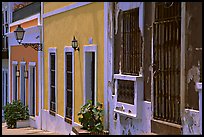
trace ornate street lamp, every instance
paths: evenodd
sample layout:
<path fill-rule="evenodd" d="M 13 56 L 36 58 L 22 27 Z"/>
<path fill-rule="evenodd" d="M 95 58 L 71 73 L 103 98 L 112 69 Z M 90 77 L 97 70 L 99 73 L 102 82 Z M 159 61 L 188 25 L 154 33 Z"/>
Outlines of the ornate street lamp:
<path fill-rule="evenodd" d="M 17 40 L 19 44 L 21 44 L 26 48 L 29 46 L 33 48 L 37 51 L 42 51 L 42 44 L 40 43 L 21 43 L 23 39 L 25 31 L 21 26 L 22 25 L 18 25 L 18 26 L 14 32 L 16 37 L 16 41 Z"/>
<path fill-rule="evenodd" d="M 78 42 L 75 38 L 75 37 L 74 35 L 72 42 L 72 48 L 74 48 L 74 50 L 78 50 L 79 52 Z"/>

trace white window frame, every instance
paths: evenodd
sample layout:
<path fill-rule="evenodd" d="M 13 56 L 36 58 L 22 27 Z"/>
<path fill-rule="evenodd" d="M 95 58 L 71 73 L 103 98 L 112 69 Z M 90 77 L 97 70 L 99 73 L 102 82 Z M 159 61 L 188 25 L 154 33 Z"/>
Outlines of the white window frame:
<path fill-rule="evenodd" d="M 143 92 L 141 92 L 143 89 L 142 80 L 143 82 L 143 76 L 138 76 L 126 75 L 118 74 L 114 74 L 115 84 L 115 93 L 116 103 L 116 107 L 121 107 L 123 106 L 125 110 L 123 111 L 118 110 L 115 108 L 114 107 L 114 112 L 120 113 L 120 114 L 124 115 L 128 116 L 127 115 L 134 118 L 139 118 L 138 113 L 139 111 L 143 111 L 141 109 L 141 104 L 139 104 L 143 99 Z M 118 80 L 120 80 L 133 81 L 134 83 L 134 104 L 124 103 L 126 102 L 120 102 L 117 100 L 118 94 L 117 89 L 118 91 Z M 130 110 L 131 110 L 131 113 L 127 112 Z"/>
<path fill-rule="evenodd" d="M 143 83 L 142 85 L 143 78 L 142 74 L 138 76 L 126 75 L 121 74 L 121 70 L 119 70 L 119 74 L 114 74 L 113 69 L 112 71 L 114 76 L 115 82 L 115 89 L 112 90 L 115 90 L 115 96 L 114 94 L 116 101 L 116 107 L 122 107 L 122 105 L 125 109 L 124 111 L 116 110 L 118 109 L 114 108 L 114 112 L 127 116 L 134 118 L 140 118 L 141 115 L 139 114 L 141 110 L 141 102 L 143 99 Z M 118 87 L 118 80 L 123 80 L 134 81 L 134 105 L 122 102 L 118 102 L 117 99 L 118 95 L 117 91 Z M 127 2 L 121 3 L 120 1 L 119 5 L 120 9 L 121 9 L 124 11 L 136 8 L 139 8 L 139 27 L 143 36 L 144 32 L 144 2 Z M 144 60 L 142 57 L 142 67 L 143 65 Z M 128 110 L 131 110 L 131 113 L 128 113 Z M 112 58 L 114 57 L 113 54 L 111 54 Z M 142 53 L 143 51 L 145 49 L 142 49 Z M 112 63 L 114 63 L 113 61 Z"/>
<path fill-rule="evenodd" d="M 72 81 L 73 79 L 72 84 L 72 125 L 74 122 L 74 77 L 75 79 L 74 74 L 74 63 L 75 65 L 74 60 L 74 49 L 70 46 L 65 46 L 64 49 L 64 119 L 66 116 L 66 101 L 67 97 L 66 93 L 67 95 L 66 88 L 66 82 L 67 84 L 66 78 L 67 80 L 66 75 L 66 67 L 67 63 L 66 58 L 66 54 L 67 52 L 71 52 L 72 54 Z"/>
<path fill-rule="evenodd" d="M 35 104 L 35 116 L 36 114 L 36 105 L 37 107 L 36 102 L 36 94 L 37 88 L 36 90 L 37 86 L 36 88 L 37 81 L 36 76 L 37 76 L 36 71 L 37 73 L 36 67 L 37 69 L 36 64 L 36 62 L 29 62 L 28 67 L 28 92 L 29 90 L 28 95 L 28 103 L 29 109 L 31 104 L 30 103 L 30 96 L 31 98 L 30 91 L 30 78 L 31 76 L 30 69 L 34 67 L 35 69 L 35 89 L 34 93 L 35 91 L 35 96 L 34 100 Z M 29 111 L 29 116 L 30 114 L 30 109 Z"/>
<path fill-rule="evenodd" d="M 97 98 L 97 91 L 96 93 L 97 89 L 97 45 L 93 44 L 89 45 L 84 45 L 83 48 L 83 56 L 84 62 L 83 60 L 84 64 L 84 69 L 83 67 L 84 71 L 83 75 L 84 83 L 83 81 L 84 95 L 83 93 L 84 97 L 84 105 L 86 102 L 86 90 L 85 92 L 86 86 L 85 81 L 86 77 L 85 79 L 85 75 L 86 69 L 85 71 L 86 62 L 85 64 L 86 59 L 85 54 L 88 52 L 94 52 L 95 54 L 95 80 L 94 84 L 95 82 L 94 88 L 95 86 L 94 92 L 94 96 L 95 94 L 94 99 L 94 103 L 96 106 Z"/>
<path fill-rule="evenodd" d="M 51 78 L 50 73 L 50 55 L 51 53 L 55 53 L 55 100 L 56 106 L 55 107 L 56 109 L 55 113 L 59 112 L 57 110 L 58 110 L 57 107 L 58 109 L 57 104 L 57 100 L 58 102 L 57 97 L 57 48 L 49 48 L 48 51 L 48 109 L 50 112 L 50 96 L 51 98 L 50 94 L 51 96 L 50 91 L 51 93 L 50 86 L 51 82 L 49 81 L 51 80 L 50 76 Z"/>
<path fill-rule="evenodd" d="M 21 68 L 23 66 L 25 66 L 25 72 L 26 70 L 26 62 L 20 62 L 20 100 L 21 98 L 21 88 L 22 88 L 21 75 L 23 73 L 24 75 L 24 72 L 22 72 L 22 71 Z M 25 106 L 26 104 L 26 78 L 24 76 L 25 82 L 24 80 L 25 86 L 24 84 L 25 92 L 25 96 L 24 101 L 25 99 Z"/>
<path fill-rule="evenodd" d="M 18 62 L 16 61 L 12 61 L 12 102 L 14 99 L 14 84 L 13 86 L 14 80 L 14 76 L 16 76 L 16 73 L 15 75 L 16 72 L 14 74 L 14 67 L 17 66 L 17 71 L 18 69 Z M 18 77 L 17 79 L 17 83 L 16 81 L 17 87 L 17 96 L 16 94 L 17 97 L 17 101 L 18 99 Z"/>

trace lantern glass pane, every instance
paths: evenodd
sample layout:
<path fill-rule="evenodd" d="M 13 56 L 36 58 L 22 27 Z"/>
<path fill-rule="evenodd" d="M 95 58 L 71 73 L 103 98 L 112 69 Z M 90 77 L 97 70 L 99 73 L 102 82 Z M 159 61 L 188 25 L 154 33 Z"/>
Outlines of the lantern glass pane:
<path fill-rule="evenodd" d="M 24 36 L 24 32 L 22 31 L 18 32 L 16 32 L 16 39 L 18 40 L 22 40 Z"/>

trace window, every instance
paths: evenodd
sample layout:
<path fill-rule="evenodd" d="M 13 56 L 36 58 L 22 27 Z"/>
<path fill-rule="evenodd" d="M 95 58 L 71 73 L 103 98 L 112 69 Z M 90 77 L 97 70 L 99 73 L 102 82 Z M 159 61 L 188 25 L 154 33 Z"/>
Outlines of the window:
<path fill-rule="evenodd" d="M 67 91 L 66 98 L 67 96 L 66 100 L 67 98 L 66 103 L 66 117 L 72 119 L 72 80 L 73 82 L 72 75 L 72 53 L 70 52 L 69 51 L 66 55 L 66 63 L 67 61 L 66 66 L 66 79 L 67 77 L 66 82 L 67 82 L 66 87 L 66 93 Z"/>
<path fill-rule="evenodd" d="M 118 80 L 118 101 L 121 102 L 122 102 L 134 105 L 134 81 L 120 80 Z"/>
<path fill-rule="evenodd" d="M 8 23 L 8 15 L 6 10 L 5 13 L 5 23 Z"/>
<path fill-rule="evenodd" d="M 143 97 L 143 82 L 142 84 L 143 79 L 142 72 L 142 37 L 143 11 L 143 3 L 132 6 L 136 8 L 128 9 L 121 6 L 120 9 L 117 20 L 115 20 L 114 27 L 114 53 L 113 51 L 114 57 L 114 62 L 113 66 L 114 72 L 114 85 L 116 100 L 116 107 L 114 108 L 114 112 L 124 115 L 127 115 L 134 118 L 139 118 L 141 115 L 141 108 Z M 140 5 L 140 7 L 137 6 Z"/>
<path fill-rule="evenodd" d="M 24 106 L 25 104 L 25 92 L 26 94 L 25 89 L 25 79 L 24 75 L 25 69 L 25 62 L 21 62 L 20 71 L 20 98 Z"/>
<path fill-rule="evenodd" d="M 17 61 L 13 61 L 12 65 L 13 64 L 12 66 L 13 70 L 12 80 L 13 78 L 12 82 L 13 96 L 13 100 L 17 100 L 18 86 L 17 73 L 17 64 L 18 66 Z"/>
<path fill-rule="evenodd" d="M 139 75 L 140 69 L 142 66 L 142 50 L 141 37 L 141 33 L 139 27 L 139 8 L 129 10 L 125 11 L 120 11 L 118 19 L 118 29 L 117 33 L 114 38 L 115 43 L 114 44 L 114 73 L 116 74 L 120 73 L 126 75 Z"/>
<path fill-rule="evenodd" d="M 34 62 L 29 62 L 29 77 L 28 75 L 29 83 L 29 115 L 31 116 L 35 116 L 36 112 L 36 100 L 35 102 L 36 98 L 36 63 Z"/>
<path fill-rule="evenodd" d="M 2 24 L 4 24 L 4 12 L 2 10 Z"/>
<path fill-rule="evenodd" d="M 49 48 L 48 59 L 48 82 L 49 92 L 48 90 L 49 96 L 49 100 L 48 98 L 49 106 L 49 111 L 51 115 L 55 115 L 57 108 L 56 101 L 57 97 L 56 90 L 57 92 L 56 82 L 57 72 L 56 67 L 57 69 L 56 64 L 57 64 L 56 61 L 56 48 Z"/>
<path fill-rule="evenodd" d="M 92 103 L 95 104 L 96 102 L 96 96 L 97 98 L 96 91 L 96 69 L 97 71 L 96 66 L 97 66 L 96 63 L 96 56 L 97 58 L 96 51 L 96 45 L 92 45 L 94 46 L 84 46 L 84 103 L 87 103 L 88 100 L 92 100 Z"/>
<path fill-rule="evenodd" d="M 74 102 L 74 51 L 72 47 L 70 46 L 65 46 L 64 51 L 64 75 L 65 73 L 64 82 L 64 96 L 65 96 L 64 100 L 65 100 L 64 106 L 65 111 L 64 116 L 65 114 L 65 121 L 71 125 L 74 120 L 74 110 L 73 112 L 74 107 L 73 104 L 74 106 L 73 100 Z"/>
<path fill-rule="evenodd" d="M 50 101 L 50 110 L 55 112 L 55 53 L 51 53 L 50 55 L 51 59 L 50 66 L 50 76 L 51 74 L 50 81 L 51 84 L 50 85 L 51 92 L 51 94 L 50 98 L 51 96 Z"/>
<path fill-rule="evenodd" d="M 4 37 L 6 38 L 5 45 L 6 47 L 4 48 L 8 49 L 8 36 Z"/>

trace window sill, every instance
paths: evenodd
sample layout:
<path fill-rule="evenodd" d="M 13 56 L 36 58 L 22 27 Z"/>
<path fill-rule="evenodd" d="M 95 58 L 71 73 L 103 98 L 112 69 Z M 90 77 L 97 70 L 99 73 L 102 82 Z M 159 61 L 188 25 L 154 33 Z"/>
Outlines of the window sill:
<path fill-rule="evenodd" d="M 66 122 L 70 124 L 72 124 L 72 120 L 69 118 L 66 117 L 64 118 L 65 122 Z"/>
<path fill-rule="evenodd" d="M 135 79 L 142 78 L 144 77 L 142 75 L 138 76 L 127 75 L 119 74 L 114 74 L 114 79 L 124 80 L 135 81 L 137 80 Z"/>
<path fill-rule="evenodd" d="M 136 118 L 136 114 L 133 114 L 125 112 L 115 109 L 114 108 L 114 112 L 115 112 L 124 116 L 127 116 L 132 118 Z"/>
<path fill-rule="evenodd" d="M 54 117 L 56 114 L 57 113 L 51 110 L 49 110 L 49 114 L 53 115 Z"/>

